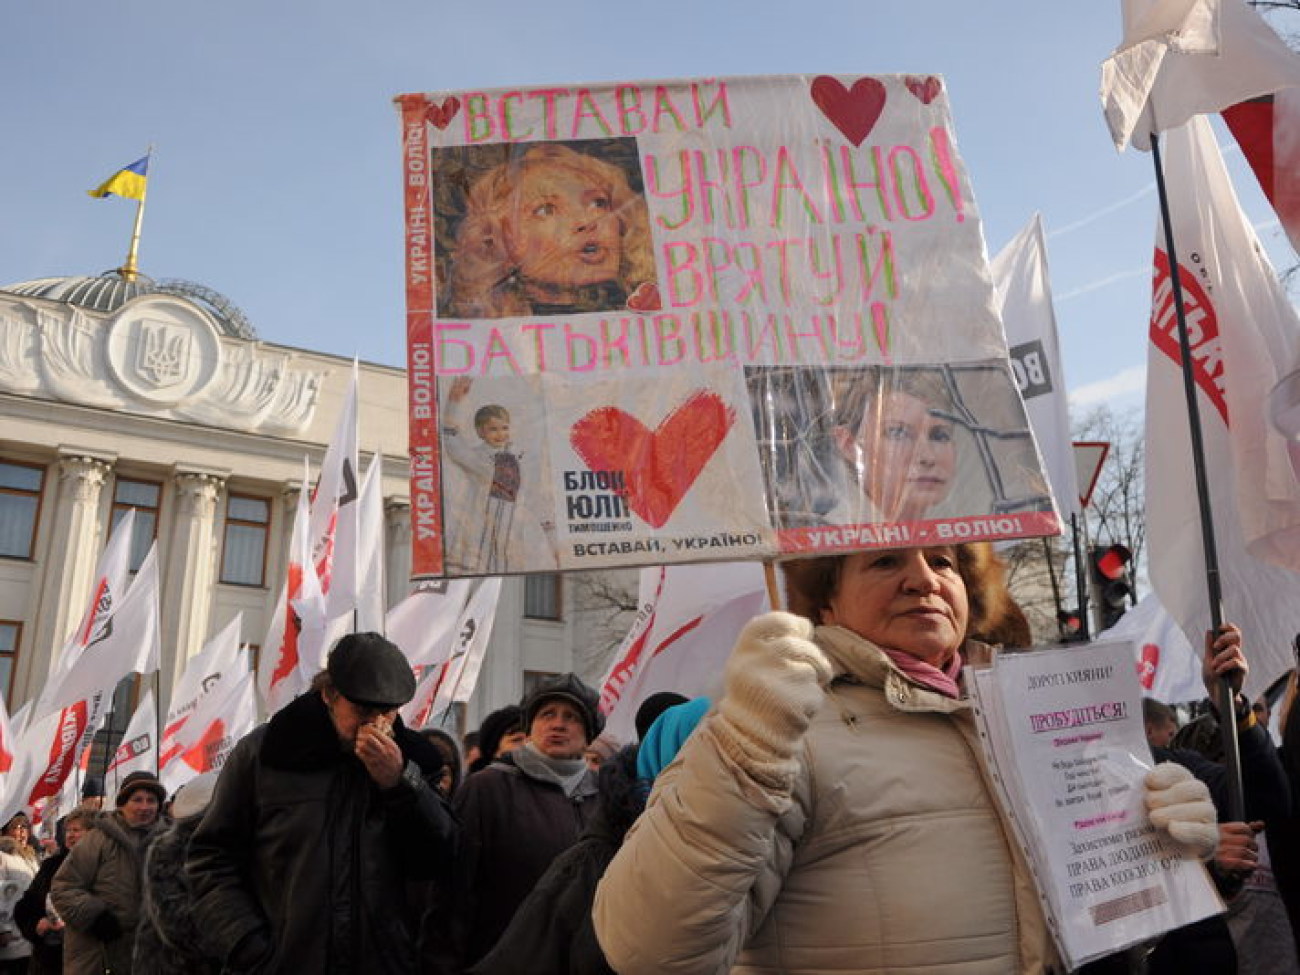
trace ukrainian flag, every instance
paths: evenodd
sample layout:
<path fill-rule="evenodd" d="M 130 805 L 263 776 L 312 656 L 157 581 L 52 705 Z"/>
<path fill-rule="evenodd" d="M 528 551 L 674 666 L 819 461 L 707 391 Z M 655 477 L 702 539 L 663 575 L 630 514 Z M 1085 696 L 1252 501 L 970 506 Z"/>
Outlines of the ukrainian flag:
<path fill-rule="evenodd" d="M 147 173 L 150 157 L 147 155 L 115 173 L 95 189 L 88 191 L 89 195 L 96 198 L 102 198 L 112 195 L 130 199 L 143 200 L 145 196 Z"/>

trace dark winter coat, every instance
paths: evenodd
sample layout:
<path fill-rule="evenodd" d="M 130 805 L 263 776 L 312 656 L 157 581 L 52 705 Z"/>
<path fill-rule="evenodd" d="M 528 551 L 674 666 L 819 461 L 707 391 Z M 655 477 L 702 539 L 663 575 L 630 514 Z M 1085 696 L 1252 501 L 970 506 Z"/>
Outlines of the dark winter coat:
<path fill-rule="evenodd" d="M 202 937 L 194 920 L 192 890 L 184 871 L 185 860 L 191 838 L 202 819 L 201 813 L 176 822 L 154 840 L 146 855 L 140 920 L 136 935 L 133 967 L 135 975 L 218 975 L 221 965 L 204 950 Z"/>
<path fill-rule="evenodd" d="M 1280 754 L 1288 779 L 1292 800 L 1291 816 L 1268 823 L 1267 839 L 1272 866 L 1278 889 L 1288 914 L 1297 950 L 1300 954 L 1300 700 L 1292 704 L 1282 731 L 1283 744 Z"/>
<path fill-rule="evenodd" d="M 591 914 L 597 883 L 622 844 L 627 831 L 645 806 L 646 792 L 636 781 L 636 747 L 625 748 L 599 769 L 596 813 L 581 839 L 555 859 L 517 911 L 496 947 L 472 969 L 472 975 L 515 975 L 524 971 L 534 975 L 614 975 L 597 942 Z"/>
<path fill-rule="evenodd" d="M 116 975 L 130 975 L 132 948 L 138 917 L 145 848 L 161 828 L 157 823 L 146 829 L 131 829 L 119 812 L 101 814 L 80 842 L 72 849 L 52 880 L 51 891 L 53 906 L 66 925 L 64 933 L 64 972 L 68 975 L 101 975 L 107 967 Z M 102 940 L 103 926 L 110 917 L 119 933 Z"/>
<path fill-rule="evenodd" d="M 570 799 L 558 784 L 530 777 L 516 763 L 512 752 L 465 780 L 455 798 L 455 809 L 463 833 L 456 871 L 457 899 L 448 916 L 433 918 L 427 938 L 434 952 L 433 971 L 459 973 L 478 961 L 497 943 L 514 914 L 556 857 L 576 842 L 595 813 L 596 777 L 589 773 Z"/>
<path fill-rule="evenodd" d="M 40 920 L 48 918 L 46 902 L 53 877 L 68 855 L 67 851 L 62 850 L 41 862 L 31 884 L 15 906 L 14 919 L 23 937 L 33 944 L 32 960 L 30 968 L 31 975 L 61 975 L 63 968 L 63 933 L 52 931 L 43 936 L 37 933 L 37 927 Z"/>
<path fill-rule="evenodd" d="M 450 865 L 456 833 L 455 822 L 435 786 L 443 763 L 436 748 L 397 722 L 393 734 L 406 762 L 400 783 L 382 792 L 353 753 L 342 748 L 320 693 L 310 692 L 295 700 L 239 742 L 222 770 L 211 802 L 191 842 L 185 870 L 194 890 L 194 917 L 215 951 L 233 972 L 252 946 L 269 948 L 261 960 L 242 969 L 259 973 L 407 973 L 415 970 L 418 910 L 407 903 L 407 884 L 435 878 Z"/>

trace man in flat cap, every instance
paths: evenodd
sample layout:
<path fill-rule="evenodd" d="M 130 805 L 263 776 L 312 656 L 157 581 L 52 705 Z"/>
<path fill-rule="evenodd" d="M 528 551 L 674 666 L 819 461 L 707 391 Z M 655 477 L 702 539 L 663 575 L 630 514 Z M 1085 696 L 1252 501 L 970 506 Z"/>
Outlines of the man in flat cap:
<path fill-rule="evenodd" d="M 449 867 L 456 835 L 454 820 L 435 786 L 443 763 L 437 748 L 403 726 L 396 710 L 412 698 L 416 680 L 401 650 L 375 632 L 347 635 L 337 643 L 311 688 L 238 743 L 222 770 L 209 807 L 190 844 L 185 870 L 193 889 L 195 920 L 227 972 L 264 974 L 284 972 L 403 973 L 415 970 L 420 904 L 408 903 L 408 893 L 422 882 L 441 880 Z"/>

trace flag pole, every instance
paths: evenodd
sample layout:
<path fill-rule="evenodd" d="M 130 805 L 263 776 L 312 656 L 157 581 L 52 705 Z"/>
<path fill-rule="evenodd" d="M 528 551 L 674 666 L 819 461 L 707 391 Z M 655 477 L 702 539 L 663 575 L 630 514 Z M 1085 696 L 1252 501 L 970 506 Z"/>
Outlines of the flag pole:
<path fill-rule="evenodd" d="M 119 270 L 123 278 L 130 283 L 138 278 L 138 253 L 148 182 L 147 178 L 143 184 L 137 206 L 133 229 L 127 256 L 124 264 Z M 149 161 L 146 165 L 146 173 L 151 164 L 151 159 L 154 146 L 150 144 L 146 157 Z"/>
<path fill-rule="evenodd" d="M 1151 134 L 1151 147 L 1176 314 L 1181 368 L 1187 410 L 1204 557 L 1212 634 L 1217 635 L 1223 623 L 1222 592 L 1199 409 L 1181 281 L 1157 132 Z M 1242 777 L 1238 741 L 1234 693 L 1228 680 L 1221 679 L 1215 690 L 1225 767 L 1228 775 L 1229 821 L 1243 821 L 1245 816 Z"/>
<path fill-rule="evenodd" d="M 1084 643 L 1092 640 L 1091 630 L 1089 598 L 1082 551 L 1082 537 L 1086 528 L 1086 524 L 1081 528 L 1078 513 L 1071 513 L 1070 517 L 1075 580 L 1081 636 Z"/>

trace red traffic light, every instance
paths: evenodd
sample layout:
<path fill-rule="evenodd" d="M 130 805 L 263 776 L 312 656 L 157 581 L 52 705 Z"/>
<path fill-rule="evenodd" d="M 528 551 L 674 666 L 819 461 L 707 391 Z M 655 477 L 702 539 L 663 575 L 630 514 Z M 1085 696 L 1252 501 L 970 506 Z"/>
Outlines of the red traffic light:
<path fill-rule="evenodd" d="M 1094 549 L 1094 564 L 1098 573 L 1106 579 L 1111 580 L 1119 579 L 1123 576 L 1132 557 L 1130 550 L 1125 546 L 1116 544 L 1104 549 Z"/>

